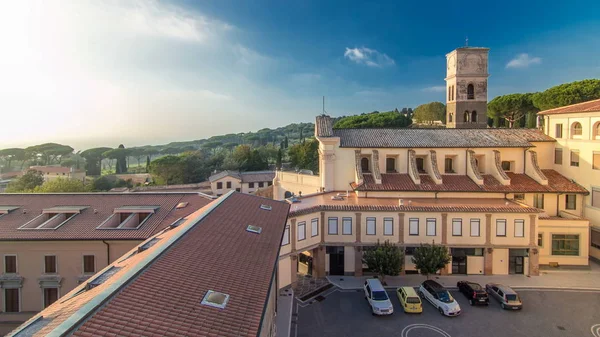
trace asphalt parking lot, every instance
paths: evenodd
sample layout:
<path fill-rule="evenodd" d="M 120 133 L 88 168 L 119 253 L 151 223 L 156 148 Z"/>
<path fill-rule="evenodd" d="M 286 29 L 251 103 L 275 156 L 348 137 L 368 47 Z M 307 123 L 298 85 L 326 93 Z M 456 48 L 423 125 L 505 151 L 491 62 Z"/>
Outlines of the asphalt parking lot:
<path fill-rule="evenodd" d="M 464 295 L 456 291 L 451 292 L 460 304 L 463 313 L 457 317 L 444 317 L 428 302 L 423 303 L 423 314 L 408 314 L 404 313 L 394 292 L 388 292 L 393 303 L 395 312 L 392 316 L 378 317 L 372 316 L 362 291 L 335 292 L 328 295 L 321 302 L 317 301 L 304 307 L 298 306 L 297 331 L 292 331 L 292 337 L 324 336 L 329 337 L 351 336 L 355 337 L 366 336 L 438 337 L 456 337 L 463 336 L 476 337 L 525 336 L 564 337 L 568 336 L 597 337 L 591 331 L 592 326 L 600 324 L 600 292 L 542 291 L 517 291 L 525 304 L 521 311 L 502 310 L 498 302 L 491 297 L 489 307 L 470 307 Z"/>

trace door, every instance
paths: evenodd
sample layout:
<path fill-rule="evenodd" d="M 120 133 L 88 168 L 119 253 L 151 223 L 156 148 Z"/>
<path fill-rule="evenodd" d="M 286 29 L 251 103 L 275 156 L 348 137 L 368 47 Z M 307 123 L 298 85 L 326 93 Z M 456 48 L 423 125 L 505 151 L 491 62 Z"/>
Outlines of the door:
<path fill-rule="evenodd" d="M 524 274 L 524 257 L 522 256 L 510 256 L 509 259 L 509 274 Z"/>
<path fill-rule="evenodd" d="M 344 275 L 344 247 L 342 246 L 340 247 L 327 247 L 328 252 L 330 261 L 329 268 L 329 275 Z"/>
<path fill-rule="evenodd" d="M 466 256 L 453 256 L 452 259 L 452 274 L 467 274 L 467 260 Z"/>

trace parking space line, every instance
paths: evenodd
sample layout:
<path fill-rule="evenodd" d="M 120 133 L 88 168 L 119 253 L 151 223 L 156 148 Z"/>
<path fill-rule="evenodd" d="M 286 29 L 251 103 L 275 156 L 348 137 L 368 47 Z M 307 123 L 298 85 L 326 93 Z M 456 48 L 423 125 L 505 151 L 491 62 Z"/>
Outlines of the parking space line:
<path fill-rule="evenodd" d="M 595 337 L 600 337 L 600 324 L 596 324 L 592 326 L 590 330 L 591 330 L 592 335 Z"/>
<path fill-rule="evenodd" d="M 437 327 L 432 325 L 424 324 L 412 324 L 407 326 L 402 330 L 401 335 L 403 337 L 409 337 L 409 332 L 413 330 L 420 329 L 425 329 L 434 331 L 438 333 L 444 337 L 451 337 L 451 335 L 440 328 Z"/>

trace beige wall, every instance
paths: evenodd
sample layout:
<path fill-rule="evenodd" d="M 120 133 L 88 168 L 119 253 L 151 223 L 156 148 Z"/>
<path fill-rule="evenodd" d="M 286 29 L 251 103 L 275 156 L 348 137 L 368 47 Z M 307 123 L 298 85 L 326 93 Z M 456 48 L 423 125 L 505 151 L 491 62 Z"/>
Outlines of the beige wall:
<path fill-rule="evenodd" d="M 539 264 L 545 265 L 551 262 L 556 262 L 560 265 L 588 265 L 588 256 L 590 255 L 589 236 L 589 224 L 587 220 L 543 220 L 539 220 L 538 233 L 542 235 L 542 245 L 539 249 Z M 551 255 L 552 241 L 552 234 L 575 234 L 580 236 L 579 247 L 580 251 L 579 256 Z"/>
<path fill-rule="evenodd" d="M 355 271 L 355 255 L 356 253 L 354 247 L 350 246 L 346 246 L 345 248 L 344 246 L 344 272 L 347 273 L 354 273 Z"/>
<path fill-rule="evenodd" d="M 530 223 L 529 214 L 492 214 L 491 223 L 491 242 L 493 245 L 508 246 L 529 246 L 530 230 Z M 524 237 L 515 237 L 515 220 L 524 220 Z M 497 220 L 506 220 L 506 236 L 497 236 Z"/>
<path fill-rule="evenodd" d="M 288 191 L 296 195 L 302 194 L 303 195 L 307 195 L 320 192 L 321 190 L 321 178 L 318 174 L 313 176 L 292 172 L 276 171 L 276 176 L 274 180 L 274 199 L 279 200 L 284 199 L 285 192 Z"/>
<path fill-rule="evenodd" d="M 79 284 L 79 279 L 83 274 L 83 255 L 95 255 L 96 273 L 131 249 L 142 241 L 107 241 L 110 247 L 110 261 L 107 260 L 107 246 L 100 241 L 31 241 L 27 242 L 21 241 L 0 242 L 0 252 L 4 255 L 17 255 L 17 272 L 23 279 L 21 297 L 21 311 L 40 311 L 43 307 L 42 290 L 39 283 L 38 278 L 44 275 L 44 255 L 55 255 L 57 262 L 57 274 L 63 278 L 59 290 L 59 297 L 67 293 Z M 4 271 L 4 258 L 0 263 L 0 270 Z M 4 304 L 3 291 L 0 295 L 0 302 Z"/>
<path fill-rule="evenodd" d="M 221 195 L 226 193 L 232 190 L 236 190 L 238 188 L 242 188 L 241 180 L 238 179 L 230 176 L 227 176 L 213 182 L 211 182 L 211 189 L 214 195 Z M 218 182 L 222 182 L 222 188 L 220 189 L 217 188 L 217 183 L 220 183 Z M 227 182 L 231 182 L 231 188 L 227 188 Z"/>
<path fill-rule="evenodd" d="M 482 256 L 467 256 L 467 274 L 471 275 L 472 274 L 483 274 L 484 272 L 484 257 Z"/>
<path fill-rule="evenodd" d="M 509 258 L 509 249 L 494 248 L 493 253 L 493 266 L 492 273 L 496 275 L 504 275 L 508 274 Z"/>
<path fill-rule="evenodd" d="M 279 288 L 282 288 L 287 286 L 291 284 L 292 280 L 291 279 L 291 258 L 288 256 L 279 259 L 278 266 L 278 270 Z"/>

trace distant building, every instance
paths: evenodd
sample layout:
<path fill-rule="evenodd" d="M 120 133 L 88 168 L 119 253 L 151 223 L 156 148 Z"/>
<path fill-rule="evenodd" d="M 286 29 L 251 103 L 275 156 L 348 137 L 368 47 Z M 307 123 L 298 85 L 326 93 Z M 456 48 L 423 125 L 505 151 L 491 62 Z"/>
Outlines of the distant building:
<path fill-rule="evenodd" d="M 219 196 L 233 190 L 244 193 L 250 194 L 263 187 L 271 186 L 275 175 L 275 171 L 253 171 L 243 172 L 226 170 L 212 175 L 209 178 L 213 194 Z"/>
<path fill-rule="evenodd" d="M 140 243 L 211 202 L 212 198 L 193 193 L 135 193 L 125 194 L 103 193 L 62 193 L 58 194 L 0 194 L 0 309 L 0 335 L 4 334 L 39 311 L 48 306 Z"/>
<path fill-rule="evenodd" d="M 85 181 L 86 174 L 85 170 L 78 170 L 73 168 L 58 166 L 32 166 L 27 170 L 35 170 L 41 172 L 44 178 L 44 181 L 48 181 L 59 178 L 74 179 L 82 181 Z"/>
<path fill-rule="evenodd" d="M 231 192 L 219 199 L 159 230 L 107 267 L 97 269 L 98 273 L 90 277 L 49 307 L 12 332 L 7 336 L 210 336 L 229 337 L 246 336 L 269 337 L 275 336 L 275 321 L 278 289 L 277 266 L 280 243 L 289 209 L 288 203 Z"/>

